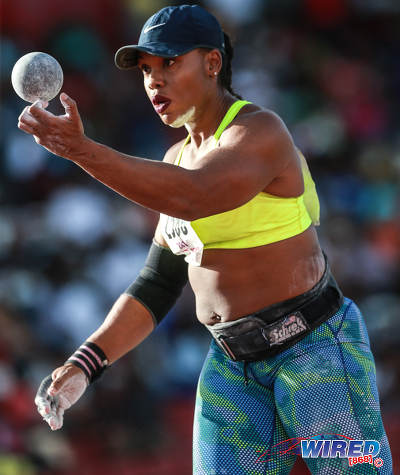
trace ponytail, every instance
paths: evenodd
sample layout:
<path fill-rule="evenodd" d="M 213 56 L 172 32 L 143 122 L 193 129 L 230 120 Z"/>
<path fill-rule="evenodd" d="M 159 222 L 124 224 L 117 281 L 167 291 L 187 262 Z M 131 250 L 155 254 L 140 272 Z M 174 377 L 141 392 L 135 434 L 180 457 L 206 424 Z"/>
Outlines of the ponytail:
<path fill-rule="evenodd" d="M 218 80 L 220 85 L 224 88 L 231 94 L 239 99 L 243 98 L 232 89 L 232 65 L 231 65 L 234 52 L 229 36 L 224 32 L 225 51 L 222 55 L 222 67 L 219 76 Z"/>

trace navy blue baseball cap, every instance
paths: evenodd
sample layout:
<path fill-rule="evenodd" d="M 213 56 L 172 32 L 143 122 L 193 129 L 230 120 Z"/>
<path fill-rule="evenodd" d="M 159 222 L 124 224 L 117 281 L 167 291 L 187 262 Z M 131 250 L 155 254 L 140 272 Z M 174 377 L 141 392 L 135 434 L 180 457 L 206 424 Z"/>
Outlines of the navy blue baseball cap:
<path fill-rule="evenodd" d="M 218 20 L 210 13 L 198 5 L 182 5 L 165 7 L 149 18 L 143 26 L 137 45 L 129 45 L 121 47 L 115 54 L 115 63 L 119 69 L 129 69 L 135 67 L 138 61 L 138 55 L 140 51 L 154 55 L 169 58 L 178 56 L 200 47 L 217 49 L 224 53 L 224 35 Z"/>

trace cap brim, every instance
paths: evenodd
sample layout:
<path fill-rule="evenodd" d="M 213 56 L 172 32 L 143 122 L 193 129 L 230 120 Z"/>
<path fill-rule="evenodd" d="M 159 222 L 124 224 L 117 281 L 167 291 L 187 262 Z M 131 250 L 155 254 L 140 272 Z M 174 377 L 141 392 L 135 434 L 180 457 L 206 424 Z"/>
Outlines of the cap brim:
<path fill-rule="evenodd" d="M 120 48 L 115 55 L 115 64 L 120 69 L 130 69 L 137 66 L 139 53 L 141 52 L 145 52 L 149 54 L 168 58 L 182 55 L 202 45 L 196 46 L 191 45 L 189 48 L 187 45 L 166 43 L 156 43 L 158 44 L 145 46 L 133 45 L 128 45 Z"/>

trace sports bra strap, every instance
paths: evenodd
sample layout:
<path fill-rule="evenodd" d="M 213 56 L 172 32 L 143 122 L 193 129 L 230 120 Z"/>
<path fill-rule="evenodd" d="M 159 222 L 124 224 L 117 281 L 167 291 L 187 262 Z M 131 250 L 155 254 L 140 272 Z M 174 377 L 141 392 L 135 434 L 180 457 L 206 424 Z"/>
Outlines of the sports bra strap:
<path fill-rule="evenodd" d="M 180 150 L 176 160 L 175 163 L 175 164 L 179 166 L 182 156 L 185 145 L 186 146 L 190 139 L 190 133 L 186 138 Z"/>
<path fill-rule="evenodd" d="M 220 137 L 225 129 L 233 120 L 239 112 L 244 105 L 248 104 L 252 103 L 251 102 L 243 100 L 239 100 L 235 102 L 234 102 L 228 110 L 224 118 L 223 119 L 214 135 L 215 140 L 218 141 Z"/>
<path fill-rule="evenodd" d="M 232 104 L 221 122 L 217 130 L 214 134 L 215 141 L 218 141 L 223 132 L 226 128 L 234 119 L 241 109 L 241 108 L 247 104 L 251 104 L 251 102 L 244 100 L 238 100 Z M 184 148 L 190 140 L 190 133 L 186 138 L 180 150 L 176 160 L 175 164 L 179 166 L 182 156 Z"/>

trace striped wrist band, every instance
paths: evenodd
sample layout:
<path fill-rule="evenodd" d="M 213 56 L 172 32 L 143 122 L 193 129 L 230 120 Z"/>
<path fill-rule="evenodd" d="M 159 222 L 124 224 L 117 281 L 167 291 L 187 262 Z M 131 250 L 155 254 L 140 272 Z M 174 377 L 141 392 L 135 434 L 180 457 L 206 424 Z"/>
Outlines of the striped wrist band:
<path fill-rule="evenodd" d="M 88 379 L 89 383 L 91 383 L 100 377 L 104 371 L 108 366 L 108 360 L 101 348 L 94 343 L 87 341 L 79 347 L 68 359 L 64 364 L 70 363 L 78 367 L 84 372 Z"/>

